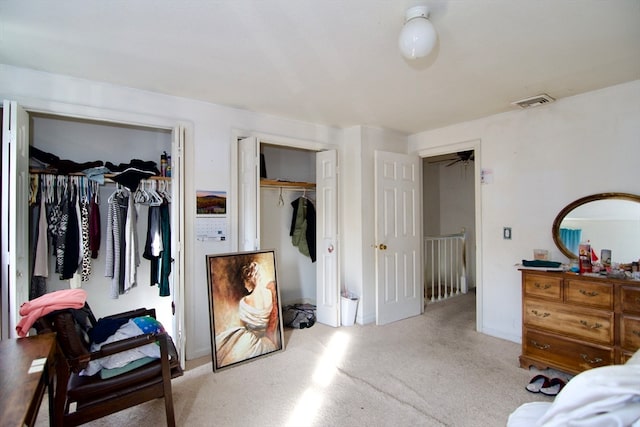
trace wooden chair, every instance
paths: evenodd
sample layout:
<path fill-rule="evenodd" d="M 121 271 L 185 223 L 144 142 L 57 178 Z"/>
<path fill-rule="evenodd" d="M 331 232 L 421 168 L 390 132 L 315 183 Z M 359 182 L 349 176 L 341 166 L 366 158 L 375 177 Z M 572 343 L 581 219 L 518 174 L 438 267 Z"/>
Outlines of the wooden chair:
<path fill-rule="evenodd" d="M 76 426 L 156 398 L 164 397 L 167 425 L 175 427 L 175 421 L 171 387 L 171 379 L 183 375 L 176 349 L 171 338 L 166 332 L 141 335 L 106 344 L 99 350 L 94 352 L 90 352 L 90 340 L 87 333 L 97 322 L 87 303 L 83 309 L 75 310 L 71 309 L 55 311 L 39 319 L 34 325 L 38 333 L 55 332 L 60 354 L 56 363 L 56 380 L 52 426 Z M 159 343 L 161 358 L 116 376 L 104 379 L 98 374 L 91 376 L 82 376 L 78 373 L 86 368 L 90 361 L 113 355 L 154 342 Z M 147 315 L 155 318 L 155 310 L 143 308 L 107 317 L 107 319 L 129 319 Z"/>

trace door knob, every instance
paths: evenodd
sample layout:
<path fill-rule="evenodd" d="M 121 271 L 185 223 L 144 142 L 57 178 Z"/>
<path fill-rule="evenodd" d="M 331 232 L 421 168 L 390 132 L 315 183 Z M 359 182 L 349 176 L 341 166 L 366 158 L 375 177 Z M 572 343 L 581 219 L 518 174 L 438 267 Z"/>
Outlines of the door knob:
<path fill-rule="evenodd" d="M 381 250 L 386 250 L 387 248 L 388 247 L 384 244 L 379 244 L 381 245 L 378 245 L 375 247 Z"/>

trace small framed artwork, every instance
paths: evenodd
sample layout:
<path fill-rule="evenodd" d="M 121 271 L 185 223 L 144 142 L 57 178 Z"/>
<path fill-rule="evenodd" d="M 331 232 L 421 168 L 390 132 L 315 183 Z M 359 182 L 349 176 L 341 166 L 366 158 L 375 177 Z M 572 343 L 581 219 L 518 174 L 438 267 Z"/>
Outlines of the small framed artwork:
<path fill-rule="evenodd" d="M 196 215 L 225 215 L 227 212 L 226 208 L 227 200 L 227 196 L 226 191 L 198 190 L 196 192 Z"/>
<path fill-rule="evenodd" d="M 206 255 L 206 265 L 207 269 L 212 355 L 213 372 L 284 350 L 284 343 L 281 306 L 276 270 L 275 250 L 261 250 L 259 251 Z"/>

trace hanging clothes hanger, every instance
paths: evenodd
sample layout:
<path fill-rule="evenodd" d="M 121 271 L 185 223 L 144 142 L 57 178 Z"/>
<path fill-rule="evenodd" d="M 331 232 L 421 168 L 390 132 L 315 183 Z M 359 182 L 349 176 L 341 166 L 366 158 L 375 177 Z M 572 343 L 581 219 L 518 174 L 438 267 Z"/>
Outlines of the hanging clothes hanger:
<path fill-rule="evenodd" d="M 146 187 L 147 181 L 145 180 L 141 180 L 133 196 L 134 198 L 134 202 L 140 204 L 148 204 L 149 199 L 149 195 L 147 191 L 146 192 Z"/>
<path fill-rule="evenodd" d="M 283 192 L 283 188 L 281 186 L 280 188 L 278 202 L 278 206 L 284 206 Z"/>
<path fill-rule="evenodd" d="M 156 181 L 151 181 L 151 187 L 148 191 L 150 196 L 149 205 L 152 206 L 159 206 L 163 203 L 163 199 L 160 195 L 156 190 Z"/>
<path fill-rule="evenodd" d="M 171 203 L 172 200 L 170 192 L 170 182 L 168 181 L 167 181 L 162 180 L 158 181 L 158 192 L 163 199 L 168 203 Z"/>

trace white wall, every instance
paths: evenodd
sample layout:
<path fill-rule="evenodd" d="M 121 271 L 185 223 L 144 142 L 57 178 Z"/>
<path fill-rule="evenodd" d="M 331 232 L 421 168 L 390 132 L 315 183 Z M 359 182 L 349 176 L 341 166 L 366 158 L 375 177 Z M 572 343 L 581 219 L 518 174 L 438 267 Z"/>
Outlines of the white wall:
<path fill-rule="evenodd" d="M 196 241 L 194 237 L 195 203 L 195 189 L 204 189 L 230 191 L 230 168 L 232 136 L 240 132 L 258 132 L 303 140 L 335 144 L 339 142 L 341 133 L 337 129 L 224 107 L 208 103 L 158 94 L 65 76 L 39 72 L 0 64 L 0 96 L 4 99 L 15 100 L 29 111 L 38 111 L 170 128 L 179 123 L 185 125 L 187 130 L 185 153 L 185 244 L 186 264 L 184 273 L 186 288 L 186 356 L 190 359 L 206 355 L 211 352 L 208 301 L 205 261 L 206 254 L 231 252 L 232 247 L 231 239 L 224 242 Z M 234 194 L 229 194 L 229 205 L 233 205 Z M 236 213 L 230 212 L 229 219 Z"/>
<path fill-rule="evenodd" d="M 481 140 L 481 152 L 476 157 L 482 168 L 493 170 L 493 183 L 482 184 L 481 203 L 482 228 L 476 232 L 482 233 L 481 267 L 482 305 L 481 332 L 519 342 L 521 338 L 521 302 L 520 275 L 514 265 L 525 259 L 532 259 L 534 248 L 549 249 L 552 260 L 567 261 L 554 245 L 551 234 L 552 223 L 558 212 L 572 201 L 593 193 L 617 191 L 639 194 L 640 190 L 638 167 L 640 160 L 640 80 L 560 100 L 552 104 L 527 110 L 518 110 L 410 136 L 409 151 L 415 152 L 423 149 L 477 139 Z M 503 226 L 513 227 L 513 240 L 502 240 Z"/>

